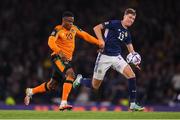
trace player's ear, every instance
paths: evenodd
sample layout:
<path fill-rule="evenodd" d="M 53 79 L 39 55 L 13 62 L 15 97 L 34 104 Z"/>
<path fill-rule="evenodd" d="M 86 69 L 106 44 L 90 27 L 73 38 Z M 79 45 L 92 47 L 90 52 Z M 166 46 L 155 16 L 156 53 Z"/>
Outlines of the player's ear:
<path fill-rule="evenodd" d="M 124 14 L 123 19 L 125 19 L 126 14 L 125 16 Z"/>

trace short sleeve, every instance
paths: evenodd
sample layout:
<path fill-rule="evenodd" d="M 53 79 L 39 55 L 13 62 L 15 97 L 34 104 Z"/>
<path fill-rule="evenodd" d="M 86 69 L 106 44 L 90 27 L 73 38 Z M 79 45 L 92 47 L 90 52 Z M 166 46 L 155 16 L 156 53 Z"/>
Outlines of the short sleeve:
<path fill-rule="evenodd" d="M 58 31 L 59 30 L 55 29 L 51 32 L 51 36 L 56 36 L 58 32 Z"/>
<path fill-rule="evenodd" d="M 124 43 L 125 41 L 125 44 L 129 44 L 133 42 L 132 41 L 131 36 L 129 32 L 126 32 L 125 35 L 126 39 L 125 37 Z M 127 36 L 128 37 L 126 37 L 126 36 Z"/>
<path fill-rule="evenodd" d="M 108 21 L 103 23 L 102 24 L 105 29 L 107 28 L 110 29 L 113 27 L 112 21 Z"/>

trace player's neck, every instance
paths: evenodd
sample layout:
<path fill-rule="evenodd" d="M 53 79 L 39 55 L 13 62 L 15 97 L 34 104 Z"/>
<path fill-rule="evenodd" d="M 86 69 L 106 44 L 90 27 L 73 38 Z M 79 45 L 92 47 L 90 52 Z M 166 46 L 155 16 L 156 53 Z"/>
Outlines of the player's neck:
<path fill-rule="evenodd" d="M 129 28 L 125 25 L 123 20 L 121 20 L 121 25 L 126 29 L 127 29 Z"/>
<path fill-rule="evenodd" d="M 63 24 L 61 25 L 65 30 L 69 31 L 71 29 L 69 29 Z"/>

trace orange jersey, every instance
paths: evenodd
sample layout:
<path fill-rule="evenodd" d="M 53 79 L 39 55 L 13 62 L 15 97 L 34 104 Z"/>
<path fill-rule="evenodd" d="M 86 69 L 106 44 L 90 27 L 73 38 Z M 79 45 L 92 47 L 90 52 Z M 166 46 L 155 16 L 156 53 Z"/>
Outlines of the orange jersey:
<path fill-rule="evenodd" d="M 68 60 L 72 60 L 72 58 L 75 46 L 75 37 L 76 35 L 80 37 L 81 38 L 82 38 L 88 42 L 98 45 L 102 44 L 101 43 L 100 41 L 95 38 L 84 31 L 83 31 L 79 29 L 75 26 L 73 25 L 70 30 L 65 29 L 65 28 L 60 25 L 59 25 L 55 27 L 55 30 L 54 30 L 49 38 L 48 43 L 49 46 L 53 51 L 52 55 L 53 54 L 59 54 L 57 53 L 62 52 Z"/>

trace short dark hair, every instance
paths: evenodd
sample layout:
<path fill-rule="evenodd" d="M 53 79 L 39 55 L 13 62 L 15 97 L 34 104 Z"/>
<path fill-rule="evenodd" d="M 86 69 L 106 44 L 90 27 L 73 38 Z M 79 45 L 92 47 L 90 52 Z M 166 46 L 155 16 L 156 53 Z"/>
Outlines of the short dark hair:
<path fill-rule="evenodd" d="M 63 11 L 62 17 L 74 17 L 74 14 L 73 13 L 69 11 L 65 11 L 64 13 Z"/>
<path fill-rule="evenodd" d="M 136 15 L 136 11 L 132 8 L 127 8 L 124 13 L 124 15 L 126 15 L 131 14 L 135 16 Z"/>

